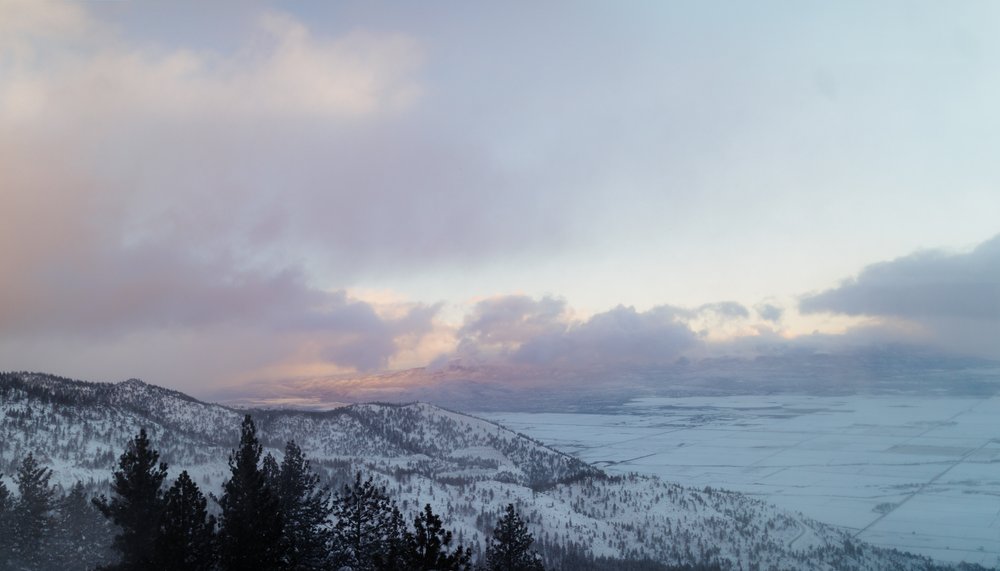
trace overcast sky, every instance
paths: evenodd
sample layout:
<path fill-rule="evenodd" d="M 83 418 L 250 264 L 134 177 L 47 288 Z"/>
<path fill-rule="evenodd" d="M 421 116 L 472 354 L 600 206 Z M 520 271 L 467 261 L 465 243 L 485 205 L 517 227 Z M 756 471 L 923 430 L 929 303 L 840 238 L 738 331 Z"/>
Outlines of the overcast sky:
<path fill-rule="evenodd" d="M 0 370 L 41 370 L 96 381 L 134 377 L 194 392 L 249 381 L 404 368 L 457 359 L 554 363 L 662 361 L 747 347 L 746 340 L 842 339 L 845 343 L 905 342 L 1000 359 L 1000 78 L 1000 5 L 993 2 L 674 2 L 586 3 L 175 2 L 0 0 Z"/>

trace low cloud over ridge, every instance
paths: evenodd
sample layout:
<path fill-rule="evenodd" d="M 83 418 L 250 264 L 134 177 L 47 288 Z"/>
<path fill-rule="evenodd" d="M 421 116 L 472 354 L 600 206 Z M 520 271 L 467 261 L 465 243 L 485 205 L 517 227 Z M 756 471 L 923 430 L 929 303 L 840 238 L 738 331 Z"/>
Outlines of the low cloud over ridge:
<path fill-rule="evenodd" d="M 892 319 L 918 326 L 937 343 L 952 349 L 977 353 L 995 358 L 1000 357 L 1000 275 L 1000 234 L 966 253 L 952 253 L 934 250 L 920 252 L 893 260 L 867 266 L 856 277 L 846 280 L 838 287 L 802 298 L 799 309 L 806 314 L 824 312 Z"/>
<path fill-rule="evenodd" d="M 662 305 L 641 312 L 633 307 L 621 305 L 585 318 L 578 317 L 567 306 L 565 300 L 549 297 L 537 299 L 522 295 L 511 295 L 492 298 L 478 302 L 472 309 L 457 334 L 459 341 L 456 357 L 467 360 L 530 365 L 571 367 L 601 365 L 645 365 L 670 363 L 686 352 L 702 345 L 709 331 L 699 329 L 706 323 L 718 326 L 749 319 L 750 313 L 744 305 L 732 301 L 704 304 L 693 309 Z"/>
<path fill-rule="evenodd" d="M 799 307 L 805 314 L 825 311 L 854 315 L 876 315 L 915 319 L 939 317 L 963 318 L 1000 321 L 1000 235 L 981 244 L 969 253 L 956 254 L 937 251 L 920 252 L 890 261 L 870 265 L 863 269 L 857 277 L 846 280 L 838 287 L 804 298 Z"/>

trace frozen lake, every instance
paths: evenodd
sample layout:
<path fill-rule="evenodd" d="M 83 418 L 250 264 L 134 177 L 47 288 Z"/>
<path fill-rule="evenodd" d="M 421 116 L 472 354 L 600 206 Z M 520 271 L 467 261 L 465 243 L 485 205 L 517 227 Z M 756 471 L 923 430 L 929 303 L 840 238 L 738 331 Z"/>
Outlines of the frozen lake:
<path fill-rule="evenodd" d="M 969 561 L 991 566 L 1000 565 L 1000 397 L 975 398 L 892 396 L 850 396 L 846 397 L 776 395 L 637 399 L 607 413 L 485 413 L 481 415 L 614 473 L 640 472 L 694 487 L 712 486 L 744 492 L 818 520 L 848 529 L 864 540 L 949 561 Z"/>

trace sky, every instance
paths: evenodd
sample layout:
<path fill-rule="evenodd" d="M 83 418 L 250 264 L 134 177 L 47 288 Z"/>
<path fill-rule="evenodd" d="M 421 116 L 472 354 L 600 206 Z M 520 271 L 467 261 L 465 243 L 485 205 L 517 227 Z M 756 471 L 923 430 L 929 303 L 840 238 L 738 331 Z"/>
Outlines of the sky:
<path fill-rule="evenodd" d="M 135 377 L 200 395 L 216 387 L 330 375 L 360 375 L 445 363 L 535 363 L 556 367 L 650 363 L 803 344 L 820 349 L 899 343 L 1000 360 L 1000 80 L 1000 6 L 992 2 L 662 2 L 428 3 L 255 1 L 179 2 L 0 0 L 0 370 L 39 370 L 97 381 Z"/>

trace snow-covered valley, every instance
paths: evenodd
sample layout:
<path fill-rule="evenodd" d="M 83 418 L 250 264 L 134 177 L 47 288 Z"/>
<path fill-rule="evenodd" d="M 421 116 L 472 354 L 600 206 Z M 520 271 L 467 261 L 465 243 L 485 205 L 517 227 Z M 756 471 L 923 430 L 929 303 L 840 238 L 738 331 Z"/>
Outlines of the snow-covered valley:
<path fill-rule="evenodd" d="M 708 486 L 741 492 L 840 528 L 869 543 L 922 554 L 944 561 L 967 561 L 995 567 L 1000 561 L 1000 397 L 841 396 L 759 395 L 718 397 L 642 398 L 597 414 L 509 413 L 482 413 L 489 418 L 612 473 L 637 472 L 692 487 Z"/>
<path fill-rule="evenodd" d="M 938 565 L 928 558 L 881 547 L 797 510 L 796 504 L 773 505 L 779 493 L 762 497 L 720 489 L 737 487 L 715 476 L 795 447 L 795 433 L 811 425 L 817 443 L 826 430 L 812 424 L 787 428 L 786 440 L 773 440 L 767 423 L 822 413 L 835 418 L 847 412 L 832 407 L 759 403 L 737 406 L 739 400 L 707 399 L 679 407 L 673 400 L 640 400 L 611 415 L 512 415 L 502 420 L 560 445 L 579 459 L 485 419 L 424 404 L 357 404 L 324 412 L 252 409 L 265 451 L 281 459 L 285 441 L 297 441 L 322 480 L 337 489 L 359 472 L 372 476 L 409 516 L 429 503 L 462 542 L 479 555 L 499 512 L 510 502 L 525 516 L 551 569 L 578 569 L 588 559 L 587 569 L 668 569 L 670 565 L 709 563 L 724 569 L 786 569 L 927 571 L 970 567 Z M 143 426 L 169 466 L 171 479 L 185 469 L 205 492 L 217 494 L 230 473 L 227 458 L 237 442 L 237 428 L 244 411 L 199 401 L 180 393 L 133 380 L 113 384 L 80 382 L 36 373 L 0 373 L 0 472 L 9 474 L 29 451 L 54 471 L 54 480 L 65 488 L 78 480 L 92 493 L 106 492 L 111 471 L 127 440 Z M 666 462 L 654 459 L 667 448 L 645 449 L 641 446 L 691 430 L 691 437 L 672 447 L 690 453 L 687 473 L 619 474 Z M 849 434 L 813 450 L 814 459 L 797 463 L 828 464 L 829 451 L 852 446 Z M 959 410 L 990 425 L 989 410 L 968 400 Z M 918 504 L 922 494 L 904 502 L 906 489 L 876 503 Z M 711 442 L 711 426 L 727 445 L 714 450 L 694 443 Z M 993 450 L 992 443 L 965 455 L 974 460 Z M 950 480 L 960 465 L 946 472 Z"/>

